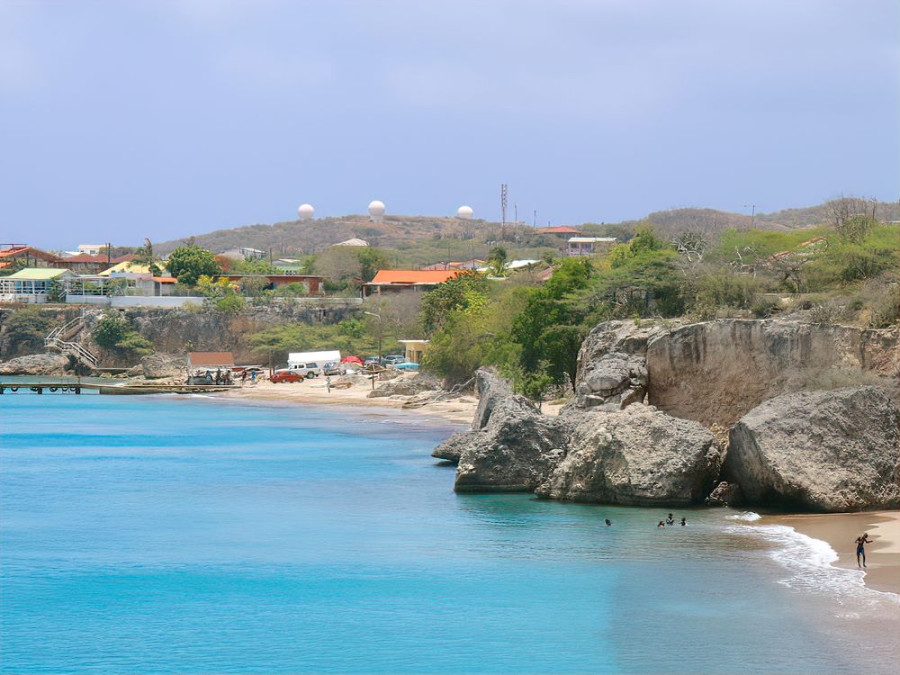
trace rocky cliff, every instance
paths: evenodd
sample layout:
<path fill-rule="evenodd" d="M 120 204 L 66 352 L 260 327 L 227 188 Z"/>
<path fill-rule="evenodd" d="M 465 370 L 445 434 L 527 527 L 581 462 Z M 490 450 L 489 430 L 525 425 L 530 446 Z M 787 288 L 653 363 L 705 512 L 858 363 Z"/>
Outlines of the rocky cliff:
<path fill-rule="evenodd" d="M 837 387 L 877 383 L 886 388 L 896 400 L 898 378 L 900 374 L 900 343 L 897 330 L 867 330 L 850 327 L 779 320 L 722 320 L 685 326 L 652 337 L 647 343 L 648 402 L 673 415 L 695 420 L 707 425 L 716 423 L 728 426 L 765 400 L 788 392 L 833 389 Z"/>

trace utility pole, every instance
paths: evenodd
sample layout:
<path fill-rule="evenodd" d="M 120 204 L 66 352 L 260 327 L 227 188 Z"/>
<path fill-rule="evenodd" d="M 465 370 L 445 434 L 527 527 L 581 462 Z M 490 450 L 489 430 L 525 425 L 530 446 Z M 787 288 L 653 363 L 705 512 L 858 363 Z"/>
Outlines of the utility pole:
<path fill-rule="evenodd" d="M 751 204 L 749 205 L 744 205 L 744 208 L 751 208 L 751 224 L 750 229 L 754 229 L 755 221 L 755 210 L 756 206 L 755 204 Z"/>
<path fill-rule="evenodd" d="M 536 220 L 537 212 L 536 208 L 533 212 L 533 227 L 536 227 Z"/>

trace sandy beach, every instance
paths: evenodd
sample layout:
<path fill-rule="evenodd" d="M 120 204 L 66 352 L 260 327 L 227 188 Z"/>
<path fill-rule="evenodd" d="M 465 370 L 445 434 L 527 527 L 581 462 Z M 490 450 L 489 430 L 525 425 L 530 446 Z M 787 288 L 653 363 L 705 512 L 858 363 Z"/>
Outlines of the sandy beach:
<path fill-rule="evenodd" d="M 857 568 L 855 539 L 866 531 L 874 542 L 866 546 L 867 565 L 864 583 L 873 589 L 900 594 L 900 510 L 839 514 L 815 514 L 766 516 L 759 523 L 787 525 L 808 536 L 826 541 L 840 557 L 834 564 L 839 567 Z"/>
<path fill-rule="evenodd" d="M 250 384 L 223 393 L 222 397 L 304 404 L 379 407 L 408 411 L 412 414 L 422 414 L 436 416 L 450 422 L 467 425 L 471 423 L 478 401 L 475 395 L 465 395 L 446 401 L 430 401 L 422 405 L 409 405 L 411 396 L 387 396 L 368 398 L 372 390 L 370 381 L 360 378 L 360 382 L 348 387 L 333 386 L 329 389 L 323 377 L 316 379 L 293 383 L 273 383 L 266 381 Z"/>

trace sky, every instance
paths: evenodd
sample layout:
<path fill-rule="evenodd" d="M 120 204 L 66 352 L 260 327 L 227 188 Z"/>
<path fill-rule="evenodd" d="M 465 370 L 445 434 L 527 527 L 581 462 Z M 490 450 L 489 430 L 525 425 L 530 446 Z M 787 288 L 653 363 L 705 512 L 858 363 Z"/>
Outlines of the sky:
<path fill-rule="evenodd" d="M 894 0 L 425 0 L 395 1 L 210 0 L 0 1 L 0 243 L 27 243 L 44 248 L 71 249 L 82 242 L 130 245 L 181 238 L 220 229 L 295 219 L 298 205 L 311 202 L 318 217 L 363 213 L 372 199 L 385 201 L 388 214 L 444 216 L 468 203 L 479 219 L 500 220 L 500 184 L 508 184 L 508 218 L 555 225 L 635 219 L 657 210 L 693 206 L 748 213 L 811 205 L 844 194 L 894 201 L 900 198 L 900 4 Z"/>

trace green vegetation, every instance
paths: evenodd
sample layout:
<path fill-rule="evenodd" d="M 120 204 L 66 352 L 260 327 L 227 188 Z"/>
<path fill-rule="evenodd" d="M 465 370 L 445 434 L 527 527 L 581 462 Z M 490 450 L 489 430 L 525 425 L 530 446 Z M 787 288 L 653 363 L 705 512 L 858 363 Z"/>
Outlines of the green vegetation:
<path fill-rule="evenodd" d="M 194 244 L 190 244 L 176 249 L 168 256 L 167 267 L 172 275 L 181 283 L 191 286 L 195 286 L 201 276 L 213 276 L 222 273 L 222 269 L 211 252 Z"/>
<path fill-rule="evenodd" d="M 16 353 L 31 353 L 43 350 L 44 339 L 54 327 L 55 322 L 51 316 L 36 307 L 26 306 L 12 312 L 3 323 L 5 329 L 4 336 L 8 343 L 15 346 Z"/>
<path fill-rule="evenodd" d="M 141 356 L 153 353 L 152 344 L 136 331 L 126 317 L 116 313 L 107 313 L 100 320 L 92 332 L 92 337 L 95 343 L 102 348 L 115 353 L 125 355 Z"/>

